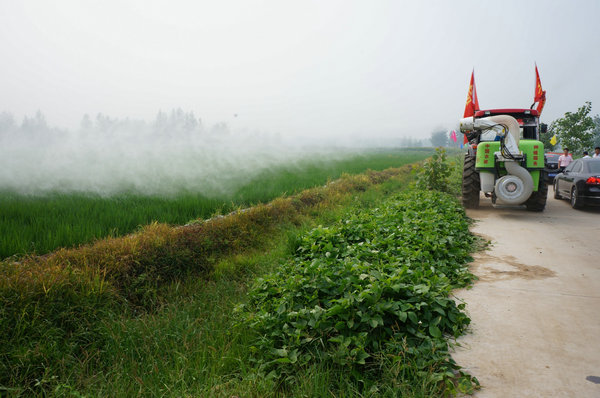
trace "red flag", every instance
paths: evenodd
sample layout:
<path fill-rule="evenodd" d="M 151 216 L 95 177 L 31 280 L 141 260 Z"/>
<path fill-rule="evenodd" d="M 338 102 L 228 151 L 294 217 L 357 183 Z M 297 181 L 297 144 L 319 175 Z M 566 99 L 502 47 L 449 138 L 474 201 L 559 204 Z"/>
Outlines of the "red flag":
<path fill-rule="evenodd" d="M 474 116 L 475 112 L 479 109 L 478 96 L 477 98 L 476 88 L 474 80 L 474 70 L 473 70 L 470 82 L 466 103 L 465 109 L 463 117 Z M 468 140 L 466 134 L 464 136 L 464 143 L 467 144 Z"/>
<path fill-rule="evenodd" d="M 474 72 L 473 70 L 472 77 L 472 81 L 471 83 L 473 87 L 473 99 L 474 111 L 476 111 L 480 110 L 480 107 L 478 102 L 478 98 L 476 90 L 476 86 L 474 80 Z"/>
<path fill-rule="evenodd" d="M 541 114 L 542 110 L 544 107 L 546 100 L 546 91 L 542 90 L 542 87 L 537 65 L 535 65 L 536 79 L 535 91 L 534 96 L 534 105 L 537 101 L 538 104 L 536 110 Z"/>
<path fill-rule="evenodd" d="M 474 116 L 475 111 L 479 110 L 479 106 L 474 79 L 474 72 L 473 70 L 471 78 L 467 97 L 465 109 L 463 117 Z"/>

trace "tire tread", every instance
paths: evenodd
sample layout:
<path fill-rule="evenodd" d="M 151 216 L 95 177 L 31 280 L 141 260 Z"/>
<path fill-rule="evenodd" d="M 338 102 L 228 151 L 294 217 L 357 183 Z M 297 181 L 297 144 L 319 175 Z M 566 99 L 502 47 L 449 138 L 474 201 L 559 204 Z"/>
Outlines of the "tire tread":
<path fill-rule="evenodd" d="M 475 209 L 479 207 L 480 191 L 480 177 L 479 172 L 475 170 L 475 164 L 476 158 L 466 153 L 464 160 L 462 186 L 462 202 L 464 207 L 470 209 Z"/>
<path fill-rule="evenodd" d="M 530 197 L 525 203 L 527 210 L 532 211 L 540 212 L 544 210 L 547 200 L 548 190 L 548 186 L 546 182 L 540 177 L 538 186 L 538 190 L 532 193 Z"/>

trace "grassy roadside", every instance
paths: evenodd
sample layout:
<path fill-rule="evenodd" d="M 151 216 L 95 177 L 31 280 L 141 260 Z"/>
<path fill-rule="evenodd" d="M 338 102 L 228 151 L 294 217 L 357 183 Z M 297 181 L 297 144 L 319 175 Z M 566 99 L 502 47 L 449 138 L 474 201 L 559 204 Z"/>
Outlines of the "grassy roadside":
<path fill-rule="evenodd" d="M 367 219 L 376 215 L 370 209 L 377 208 L 386 197 L 407 188 L 410 177 L 407 168 L 399 170 L 348 177 L 328 186 L 313 189 L 293 197 L 280 199 L 252 210 L 182 228 L 153 225 L 130 237 L 110 239 L 79 250 L 64 250 L 42 259 L 29 259 L 32 273 L 24 275 L 2 268 L 9 283 L 0 285 L 3 302 L 0 327 L 7 327 L 15 320 L 17 326 L 0 347 L 18 347 L 11 353 L 2 352 L 1 384 L 15 395 L 46 394 L 61 396 L 341 396 L 430 396 L 441 393 L 441 383 L 434 364 L 422 366 L 385 356 L 366 370 L 329 361 L 314 361 L 300 368 L 298 376 L 282 382 L 280 375 L 257 372 L 256 354 L 256 331 L 249 327 L 238 328 L 239 317 L 233 315 L 235 306 L 247 301 L 249 285 L 255 277 L 265 275 L 286 263 L 320 225 L 333 226 L 350 212 L 364 214 Z M 437 330 L 426 325 L 427 333 L 437 335 Z M 418 357 L 408 355 L 401 358 L 417 361 Z M 11 313 L 20 299 L 18 311 Z M 193 251 L 202 246 L 205 251 Z"/>

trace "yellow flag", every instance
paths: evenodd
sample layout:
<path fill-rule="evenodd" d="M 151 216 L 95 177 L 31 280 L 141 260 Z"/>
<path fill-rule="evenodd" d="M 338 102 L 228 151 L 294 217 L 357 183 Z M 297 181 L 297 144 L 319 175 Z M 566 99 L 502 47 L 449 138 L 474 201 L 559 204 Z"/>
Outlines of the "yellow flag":
<path fill-rule="evenodd" d="M 556 133 L 550 140 L 550 144 L 554 146 L 555 144 L 556 146 L 557 140 Z"/>

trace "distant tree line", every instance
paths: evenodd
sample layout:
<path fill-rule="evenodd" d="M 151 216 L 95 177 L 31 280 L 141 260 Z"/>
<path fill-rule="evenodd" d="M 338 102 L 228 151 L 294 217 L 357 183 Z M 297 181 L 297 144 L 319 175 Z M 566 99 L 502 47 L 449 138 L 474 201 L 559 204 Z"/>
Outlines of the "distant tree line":
<path fill-rule="evenodd" d="M 95 118 L 91 118 L 88 114 L 84 115 L 77 130 L 78 135 L 87 136 L 98 134 L 105 137 L 115 135 L 121 135 L 126 131 L 151 135 L 157 135 L 170 136 L 200 134 L 202 133 L 225 134 L 229 133 L 229 127 L 224 123 L 217 123 L 209 129 L 205 129 L 201 119 L 196 117 L 193 112 L 185 112 L 180 107 L 169 112 L 159 111 L 154 120 L 149 122 L 127 118 L 122 119 L 110 117 L 101 113 L 97 114 Z M 27 136 L 44 136 L 48 138 L 59 137 L 70 132 L 66 130 L 49 126 L 43 114 L 39 111 L 33 117 L 25 116 L 20 124 L 10 112 L 0 112 L 0 137 L 8 135 Z"/>
<path fill-rule="evenodd" d="M 451 130 L 437 129 L 432 132 L 429 138 L 422 139 L 418 139 L 410 137 L 405 137 L 400 140 L 400 147 L 460 147 L 462 136 L 460 133 L 456 133 L 457 135 L 457 140 L 455 143 L 451 138 Z"/>
<path fill-rule="evenodd" d="M 400 146 L 403 147 L 409 148 L 422 147 L 429 146 L 426 144 L 428 144 L 426 139 L 419 139 L 411 137 L 402 137 L 400 140 Z"/>

